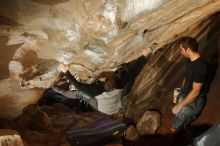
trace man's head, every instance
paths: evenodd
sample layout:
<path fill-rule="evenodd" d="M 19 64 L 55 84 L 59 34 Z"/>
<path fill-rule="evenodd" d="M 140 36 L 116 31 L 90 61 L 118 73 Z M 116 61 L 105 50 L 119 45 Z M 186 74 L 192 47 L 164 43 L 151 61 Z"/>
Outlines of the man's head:
<path fill-rule="evenodd" d="M 196 40 L 194 38 L 186 36 L 187 37 L 182 37 L 180 40 L 180 49 L 181 53 L 180 51 L 181 55 L 182 55 L 187 58 L 190 58 L 191 54 L 194 53 L 198 53 L 198 44 Z"/>
<path fill-rule="evenodd" d="M 117 84 L 117 79 L 115 75 L 111 75 L 107 77 L 104 83 L 104 89 L 107 91 L 111 91 L 116 88 Z"/>

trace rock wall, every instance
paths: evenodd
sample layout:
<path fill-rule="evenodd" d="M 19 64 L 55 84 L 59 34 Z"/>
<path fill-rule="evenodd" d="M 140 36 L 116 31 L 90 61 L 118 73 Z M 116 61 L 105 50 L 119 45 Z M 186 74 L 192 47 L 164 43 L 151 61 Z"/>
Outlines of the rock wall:
<path fill-rule="evenodd" d="M 175 0 L 142 0 L 138 3 L 134 0 L 57 0 L 53 1 L 47 0 L 4 0 L 0 2 L 0 41 L 2 42 L 0 46 L 0 54 L 1 84 L 5 84 L 5 79 L 13 80 L 12 85 L 16 84 L 23 88 L 18 90 L 26 91 L 38 88 L 46 88 L 51 87 L 57 78 L 56 66 L 61 62 L 70 65 L 70 69 L 71 73 L 76 74 L 83 80 L 95 77 L 104 71 L 112 71 L 119 65 L 123 63 L 128 62 L 140 56 L 143 49 L 149 46 L 156 53 L 151 62 L 157 62 L 156 65 L 149 66 L 143 74 L 136 80 L 140 83 L 140 78 L 145 78 L 139 85 L 136 84 L 136 88 L 133 94 L 132 102 L 127 105 L 137 104 L 159 91 L 158 86 L 152 85 L 157 80 L 159 85 L 164 83 L 169 72 L 167 68 L 170 70 L 174 68 L 173 60 L 177 61 L 179 57 L 174 49 L 170 49 L 171 45 L 167 45 L 183 35 L 191 35 L 204 42 L 205 35 L 199 34 L 204 30 L 208 30 L 207 26 L 212 22 L 208 18 L 220 10 L 220 0 L 187 0 L 183 1 Z M 20 103 L 22 97 L 20 96 L 12 101 L 9 100 L 3 109 L 7 111 L 10 106 L 13 114 L 0 114 L 1 117 L 16 117 L 21 113 L 13 110 L 28 104 L 37 102 L 40 97 L 41 93 L 37 93 L 38 96 L 28 97 L 26 103 L 21 105 L 19 104 L 14 105 L 13 102 Z M 14 98 L 15 89 L 11 88 L 10 92 L 6 92 L 1 88 L 0 102 L 4 103 L 5 96 Z M 140 100 L 135 98 L 144 93 L 146 97 Z M 168 64 L 162 61 L 168 61 Z M 158 77 L 158 80 L 152 79 Z"/>
<path fill-rule="evenodd" d="M 180 55 L 179 46 L 177 45 L 177 41 L 174 41 L 157 51 L 151 59 L 144 67 L 136 79 L 132 89 L 126 101 L 126 104 L 128 108 L 126 115 L 127 118 L 131 118 L 136 122 L 142 115 L 146 110 L 152 109 L 161 111 L 163 116 L 169 113 L 165 113 L 170 109 L 171 110 L 173 92 L 174 88 L 181 87 L 184 76 L 185 67 L 184 64 L 184 58 Z M 193 27 L 197 29 L 191 29 L 186 33 L 194 36 L 199 42 L 199 50 L 203 58 L 205 58 L 209 65 L 209 70 L 211 78 L 215 78 L 216 71 L 219 66 L 219 62 L 220 42 L 220 13 L 218 13 L 201 22 L 201 23 Z M 213 88 L 218 88 L 217 86 Z"/>

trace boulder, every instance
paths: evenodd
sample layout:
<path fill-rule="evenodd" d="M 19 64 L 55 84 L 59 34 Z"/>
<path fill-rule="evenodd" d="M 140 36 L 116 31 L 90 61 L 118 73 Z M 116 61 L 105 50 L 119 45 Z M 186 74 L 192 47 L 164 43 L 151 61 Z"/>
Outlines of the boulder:
<path fill-rule="evenodd" d="M 136 127 L 138 132 L 141 136 L 146 135 L 150 135 L 155 134 L 155 133 L 157 129 L 160 125 L 161 120 L 161 116 L 158 112 L 154 111 L 146 111 L 143 116 L 139 119 L 136 125 Z"/>

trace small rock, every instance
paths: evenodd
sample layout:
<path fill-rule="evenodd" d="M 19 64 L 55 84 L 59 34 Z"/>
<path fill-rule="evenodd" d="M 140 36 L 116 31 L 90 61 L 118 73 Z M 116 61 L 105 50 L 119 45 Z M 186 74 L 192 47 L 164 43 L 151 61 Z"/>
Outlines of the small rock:
<path fill-rule="evenodd" d="M 125 138 L 128 140 L 132 140 L 133 141 L 139 139 L 139 135 L 137 130 L 132 124 L 130 127 L 126 129 L 125 134 Z"/>
<path fill-rule="evenodd" d="M 156 131 L 160 124 L 161 118 L 161 117 L 160 113 L 159 113 L 155 111 L 146 111 L 142 117 L 138 120 L 136 127 L 138 131 L 138 132 L 141 136 L 144 135 L 151 134 L 155 134 Z"/>
<path fill-rule="evenodd" d="M 21 138 L 19 133 L 15 130 L 7 129 L 0 129 L 0 145 L 3 146 L 24 146 L 24 145 Z"/>

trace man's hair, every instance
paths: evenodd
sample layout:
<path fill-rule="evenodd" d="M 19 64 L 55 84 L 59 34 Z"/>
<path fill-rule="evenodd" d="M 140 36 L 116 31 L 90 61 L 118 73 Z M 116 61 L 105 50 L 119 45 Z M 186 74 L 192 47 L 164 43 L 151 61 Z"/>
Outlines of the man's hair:
<path fill-rule="evenodd" d="M 117 78 L 114 74 L 109 76 L 108 76 L 105 81 L 105 83 L 104 83 L 106 88 L 108 88 L 108 90 L 112 90 L 117 87 Z"/>
<path fill-rule="evenodd" d="M 193 38 L 188 36 L 183 36 L 185 37 L 180 38 L 180 42 L 179 43 L 184 49 L 189 48 L 194 52 L 198 52 L 198 44 L 196 40 L 196 39 Z"/>

